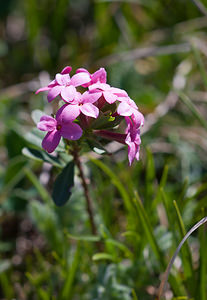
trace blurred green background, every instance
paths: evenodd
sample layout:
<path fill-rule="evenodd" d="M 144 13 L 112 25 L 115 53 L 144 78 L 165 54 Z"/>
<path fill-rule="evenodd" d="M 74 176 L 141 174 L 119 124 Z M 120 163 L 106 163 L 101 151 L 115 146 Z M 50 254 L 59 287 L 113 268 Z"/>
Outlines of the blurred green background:
<path fill-rule="evenodd" d="M 207 144 L 207 92 L 206 58 L 207 54 L 207 0 L 202 1 L 203 11 L 199 10 L 194 1 L 184 0 L 133 0 L 129 1 L 91 0 L 6 0 L 0 0 L 0 189 L 0 299 L 118 300 L 142 300 L 155 299 L 160 280 L 170 258 L 187 230 L 205 215 L 207 203 L 207 160 L 206 156 Z M 90 180 L 90 188 L 97 227 L 102 245 L 101 254 L 97 249 L 91 234 L 82 191 L 77 177 L 72 198 L 64 208 L 58 208 L 53 205 L 50 195 L 58 169 L 45 163 L 30 160 L 22 155 L 22 148 L 32 144 L 27 132 L 35 125 L 30 114 L 35 108 L 50 113 L 51 109 L 44 94 L 34 95 L 35 90 L 47 84 L 49 80 L 67 64 L 74 68 L 84 67 L 93 72 L 101 67 L 106 67 L 109 84 L 125 89 L 136 102 L 146 119 L 142 137 L 141 160 L 128 167 L 126 148 L 118 149 L 116 144 L 110 145 L 113 156 L 94 161 L 87 161 L 83 168 Z M 207 282 L 206 233 L 204 225 L 187 241 L 176 261 L 163 299 L 207 299 Z M 138 191 L 141 201 L 134 199 L 134 191 Z"/>

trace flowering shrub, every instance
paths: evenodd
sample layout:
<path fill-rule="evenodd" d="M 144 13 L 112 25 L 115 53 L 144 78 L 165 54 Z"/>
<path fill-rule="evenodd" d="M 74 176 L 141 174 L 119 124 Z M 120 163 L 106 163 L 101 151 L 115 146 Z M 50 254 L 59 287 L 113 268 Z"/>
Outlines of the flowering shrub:
<path fill-rule="evenodd" d="M 107 77 L 105 69 L 101 68 L 91 75 L 86 69 L 81 68 L 76 71 L 76 74 L 71 77 L 70 74 L 72 67 L 68 66 L 63 69 L 61 73 L 56 74 L 55 79 L 48 84 L 48 86 L 40 88 L 36 93 L 47 91 L 48 93 L 47 98 L 49 103 L 57 97 L 62 100 L 62 105 L 56 113 L 55 117 L 45 115 L 41 117 L 40 121 L 37 126 L 40 130 L 48 132 L 42 142 L 42 147 L 49 153 L 53 152 L 59 144 L 61 137 L 67 140 L 80 140 L 78 139 L 101 137 L 105 139 L 112 140 L 128 145 L 128 154 L 129 164 L 131 165 L 134 159 L 139 160 L 140 138 L 140 128 L 144 122 L 144 117 L 138 110 L 138 108 L 134 101 L 128 96 L 127 92 L 121 89 L 112 87 L 107 83 Z M 126 125 L 126 129 L 124 133 L 120 132 L 119 124 L 125 119 Z"/>

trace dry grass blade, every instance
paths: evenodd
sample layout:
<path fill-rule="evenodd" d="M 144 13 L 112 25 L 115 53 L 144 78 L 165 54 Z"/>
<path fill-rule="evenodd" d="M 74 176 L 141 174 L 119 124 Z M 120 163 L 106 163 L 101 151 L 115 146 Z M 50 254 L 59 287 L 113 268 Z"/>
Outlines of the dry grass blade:
<path fill-rule="evenodd" d="M 181 44 L 175 44 L 163 46 L 155 46 L 143 48 L 139 48 L 132 50 L 116 54 L 112 54 L 104 58 L 100 59 L 97 63 L 99 65 L 107 66 L 121 61 L 127 61 L 134 60 L 150 56 L 168 55 L 183 52 L 188 52 L 192 49 L 189 43 L 183 43 Z"/>
<path fill-rule="evenodd" d="M 202 13 L 206 16 L 207 16 L 207 10 L 203 4 L 204 3 L 202 3 L 198 0 L 192 0 L 192 1 L 200 11 Z"/>
<path fill-rule="evenodd" d="M 167 282 L 170 271 L 175 260 L 175 259 L 184 243 L 192 233 L 196 230 L 202 225 L 207 222 L 207 217 L 205 217 L 202 219 L 192 227 L 184 237 L 177 248 L 173 256 L 170 261 L 166 270 L 164 274 L 164 277 L 159 287 L 158 291 L 158 295 L 157 300 L 160 300 L 165 288 L 165 286 Z"/>

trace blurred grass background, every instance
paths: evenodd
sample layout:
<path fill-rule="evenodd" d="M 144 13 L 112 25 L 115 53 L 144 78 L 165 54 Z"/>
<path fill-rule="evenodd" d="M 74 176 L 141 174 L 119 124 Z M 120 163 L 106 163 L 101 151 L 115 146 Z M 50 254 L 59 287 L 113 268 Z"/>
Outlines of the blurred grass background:
<path fill-rule="evenodd" d="M 203 11 L 199 10 L 194 1 L 180 0 L 133 0 L 129 1 L 79 0 L 21 0 L 1 0 L 0 5 L 0 184 L 1 191 L 0 198 L 0 299 L 119 300 L 142 300 L 155 299 L 159 284 L 168 262 L 186 231 L 205 215 L 207 203 L 207 178 L 206 174 L 207 126 L 206 60 L 207 52 L 207 1 L 203 0 Z M 142 138 L 141 161 L 127 168 L 127 149 L 116 149 L 116 145 L 111 144 L 112 151 L 117 150 L 113 156 L 85 163 L 84 168 L 89 177 L 97 226 L 103 249 L 99 254 L 91 234 L 80 183 L 77 178 L 72 198 L 65 208 L 56 208 L 52 203 L 50 194 L 57 169 L 45 163 L 30 161 L 22 155 L 22 148 L 29 144 L 26 134 L 34 124 L 31 118 L 31 111 L 38 108 L 50 113 L 45 95 L 34 95 L 34 91 L 45 84 L 66 65 L 72 65 L 74 72 L 77 67 L 87 67 L 91 73 L 100 67 L 105 67 L 108 74 L 108 81 L 111 85 L 125 89 L 146 117 Z M 186 299 L 207 300 L 207 285 L 206 232 L 204 226 L 193 234 L 175 262 L 165 294 L 163 299 Z M 141 199 L 135 198 L 134 191 L 138 192 Z"/>

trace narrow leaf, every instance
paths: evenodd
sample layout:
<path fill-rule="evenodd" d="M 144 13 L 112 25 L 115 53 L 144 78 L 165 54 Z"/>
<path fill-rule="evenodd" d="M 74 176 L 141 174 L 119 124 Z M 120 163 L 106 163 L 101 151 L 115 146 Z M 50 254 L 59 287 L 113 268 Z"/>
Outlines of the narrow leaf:
<path fill-rule="evenodd" d="M 181 92 L 179 92 L 177 91 L 178 94 L 183 103 L 186 105 L 194 116 L 206 130 L 207 128 L 207 123 L 205 119 L 203 117 L 199 112 L 193 103 L 188 96 Z"/>
<path fill-rule="evenodd" d="M 187 243 L 183 246 L 182 251 L 182 259 L 183 263 L 184 273 L 187 278 L 190 277 L 192 277 L 194 272 L 193 271 L 192 258 L 190 250 L 188 243 Z M 180 211 L 176 202 L 177 201 L 173 201 L 173 203 L 175 207 L 177 215 L 178 222 L 181 236 L 183 237 L 186 235 L 186 231 L 181 215 Z"/>
<path fill-rule="evenodd" d="M 27 157 L 34 160 L 39 161 L 43 161 L 51 164 L 54 165 L 52 166 L 63 167 L 62 163 L 60 161 L 57 157 L 51 155 L 44 151 L 31 148 L 25 148 L 27 147 L 23 148 L 22 153 Z"/>
<path fill-rule="evenodd" d="M 92 139 L 88 139 L 87 141 L 89 146 L 91 150 L 100 155 L 106 154 L 110 154 L 109 153 L 99 142 Z"/>
<path fill-rule="evenodd" d="M 58 176 L 54 184 L 54 190 L 53 188 L 52 198 L 54 202 L 57 206 L 63 206 L 69 199 L 72 193 L 71 190 L 74 185 L 74 162 L 72 161 L 70 161 Z"/>
<path fill-rule="evenodd" d="M 79 262 L 80 264 L 80 243 L 78 243 L 75 254 L 73 260 L 73 261 L 70 267 L 67 271 L 67 276 L 65 280 L 64 287 L 63 285 L 62 297 L 64 300 L 68 300 L 71 299 L 73 286 L 73 281 L 74 283 L 76 273 L 78 268 Z"/>
<path fill-rule="evenodd" d="M 95 261 L 101 260 L 105 260 L 116 261 L 116 259 L 111 255 L 107 253 L 98 253 L 94 255 L 93 255 L 92 259 Z"/>
<path fill-rule="evenodd" d="M 40 120 L 40 118 L 44 115 L 46 114 L 42 111 L 38 109 L 37 109 L 33 111 L 32 112 L 31 116 L 35 124 L 37 124 Z"/>
<path fill-rule="evenodd" d="M 202 219 L 191 228 L 184 237 L 178 246 L 173 256 L 170 261 L 164 274 L 163 280 L 162 281 L 159 287 L 158 294 L 158 295 L 157 299 L 160 300 L 165 289 L 165 286 L 167 282 L 168 278 L 169 275 L 174 262 L 176 257 L 178 254 L 181 248 L 190 235 L 202 225 L 206 223 L 207 221 L 207 217 L 205 217 Z"/>
<path fill-rule="evenodd" d="M 86 235 L 80 236 L 76 236 L 69 233 L 66 233 L 67 237 L 70 239 L 81 241 L 94 242 L 100 241 L 101 239 L 101 237 L 97 236 L 90 236 Z"/>
<path fill-rule="evenodd" d="M 198 65 L 201 75 L 201 77 L 203 81 L 207 88 L 207 75 L 204 62 L 203 61 L 199 50 L 194 44 L 192 48 L 193 50 L 193 52 L 195 56 L 196 61 Z"/>
<path fill-rule="evenodd" d="M 199 229 L 200 233 L 200 272 L 200 278 L 199 282 L 200 290 L 200 300 L 207 300 L 207 288 L 206 284 L 207 280 L 207 261 L 206 250 L 207 240 L 206 235 L 206 231 L 204 226 L 203 226 Z"/>
<path fill-rule="evenodd" d="M 135 197 L 134 202 L 136 209 L 136 211 L 141 221 L 144 230 L 149 242 L 154 253 L 162 266 L 165 267 L 165 262 L 163 261 L 163 257 L 159 247 L 156 241 L 152 228 L 145 210 L 143 206 L 140 198 L 138 194 L 139 193 L 135 193 Z"/>
<path fill-rule="evenodd" d="M 36 176 L 33 172 L 32 170 L 27 167 L 24 167 L 23 172 L 24 170 L 24 173 L 32 183 L 35 187 L 39 193 L 39 194 L 44 202 L 46 203 L 50 203 L 51 199 L 50 196 L 45 188 L 40 182 Z"/>

